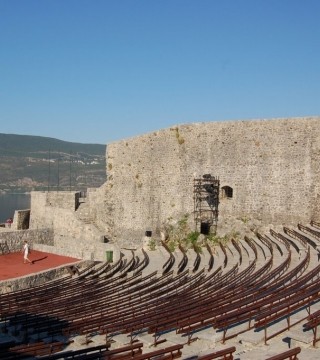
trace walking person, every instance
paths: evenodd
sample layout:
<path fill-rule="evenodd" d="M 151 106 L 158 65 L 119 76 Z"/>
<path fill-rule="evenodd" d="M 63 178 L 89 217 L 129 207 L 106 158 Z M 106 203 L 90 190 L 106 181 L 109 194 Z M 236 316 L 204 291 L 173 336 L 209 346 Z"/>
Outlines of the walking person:
<path fill-rule="evenodd" d="M 30 262 L 28 263 L 32 264 L 34 263 L 29 259 L 29 257 L 28 256 L 30 251 L 29 249 L 29 245 L 26 239 L 24 242 L 24 243 L 22 251 L 24 255 L 24 263 Z"/>

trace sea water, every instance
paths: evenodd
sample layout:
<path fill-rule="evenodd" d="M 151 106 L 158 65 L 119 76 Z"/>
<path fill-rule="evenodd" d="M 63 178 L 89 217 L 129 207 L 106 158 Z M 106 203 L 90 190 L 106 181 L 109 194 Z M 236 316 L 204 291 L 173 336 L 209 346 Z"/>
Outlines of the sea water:
<path fill-rule="evenodd" d="M 30 209 L 30 194 L 28 193 L 15 193 L 9 194 L 5 193 L 7 194 L 0 194 L 0 223 L 4 223 L 8 218 L 13 218 L 15 210 L 21 210 Z"/>

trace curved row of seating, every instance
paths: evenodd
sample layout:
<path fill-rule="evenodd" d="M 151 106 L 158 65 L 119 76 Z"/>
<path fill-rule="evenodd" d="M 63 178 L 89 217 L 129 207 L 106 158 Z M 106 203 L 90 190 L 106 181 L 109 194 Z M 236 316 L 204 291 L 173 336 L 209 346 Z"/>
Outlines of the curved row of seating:
<path fill-rule="evenodd" d="M 94 263 L 75 275 L 55 280 L 43 285 L 6 294 L 0 296 L 0 330 L 20 339 L 19 353 L 33 341 L 41 342 L 44 338 L 54 344 L 58 337 L 63 337 L 68 344 L 73 337 L 103 335 L 109 345 L 119 334 L 128 335 L 128 342 L 133 345 L 141 335 L 149 334 L 153 339 L 153 346 L 163 345 L 173 333 L 180 337 L 182 345 L 192 345 L 198 333 L 209 328 L 215 330 L 223 344 L 240 334 L 251 331 L 263 332 L 265 342 L 302 322 L 301 329 L 313 330 L 320 322 L 320 316 L 312 315 L 320 299 L 320 264 L 316 265 L 318 245 L 320 241 L 320 229 L 299 224 L 296 230 L 284 227 L 282 232 L 271 230 L 268 235 L 255 234 L 251 237 L 246 236 L 241 240 L 232 239 L 228 244 L 220 244 L 214 250 L 207 244 L 202 255 L 194 249 L 191 269 L 187 268 L 189 251 L 180 246 L 181 260 L 177 261 L 164 242 L 163 246 L 168 253 L 168 259 L 159 270 L 149 273 L 144 272 L 152 260 L 152 254 L 141 249 L 142 260 L 132 250 L 129 257 L 122 255 L 116 263 Z M 18 352 L 14 345 L 7 348 L 8 359 Z M 297 320 L 291 320 L 297 312 L 306 312 Z M 106 349 L 99 351 L 101 358 L 113 349 Z M 148 359 L 146 352 L 140 353 L 138 359 Z M 181 348 L 174 351 L 175 356 L 181 356 Z M 285 326 L 274 328 L 285 319 Z M 115 353 L 111 359 L 117 359 Z M 315 335 L 314 344 L 318 341 Z"/>

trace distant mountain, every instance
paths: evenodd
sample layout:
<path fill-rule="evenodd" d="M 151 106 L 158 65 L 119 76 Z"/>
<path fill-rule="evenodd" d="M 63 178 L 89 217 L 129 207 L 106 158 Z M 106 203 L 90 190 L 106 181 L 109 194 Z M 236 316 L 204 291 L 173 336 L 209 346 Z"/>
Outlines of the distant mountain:
<path fill-rule="evenodd" d="M 106 179 L 106 166 L 105 161 L 106 145 L 96 144 L 86 144 L 69 142 L 47 137 L 23 135 L 5 134 L 0 134 L 0 192 L 22 192 L 34 190 L 77 190 L 82 191 L 89 187 L 97 187 L 103 184 Z"/>

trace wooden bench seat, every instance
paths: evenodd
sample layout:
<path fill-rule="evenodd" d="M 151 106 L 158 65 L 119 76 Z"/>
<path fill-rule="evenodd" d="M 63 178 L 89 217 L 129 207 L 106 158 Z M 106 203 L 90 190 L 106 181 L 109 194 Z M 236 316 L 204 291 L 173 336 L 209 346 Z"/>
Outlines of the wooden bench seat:
<path fill-rule="evenodd" d="M 38 359 L 43 360 L 57 360 L 74 359 L 78 360 L 83 359 L 83 360 L 90 359 L 124 359 L 135 359 L 137 355 L 142 353 L 143 344 L 141 342 L 129 345 L 120 347 L 116 349 L 109 350 L 109 344 L 92 347 L 88 347 L 83 349 L 75 350 L 71 350 L 54 354 L 50 356 L 46 356 L 38 357 Z"/>
<path fill-rule="evenodd" d="M 300 347 L 296 347 L 296 348 L 288 350 L 280 354 L 269 357 L 265 360 L 287 360 L 285 359 L 294 360 L 298 360 L 298 359 L 297 355 L 301 352 L 301 348 Z"/>
<path fill-rule="evenodd" d="M 183 255 L 181 260 L 178 265 L 178 274 L 185 270 L 186 267 L 188 263 L 188 259 L 187 254 L 184 248 L 180 245 L 179 244 L 179 249 L 182 253 L 182 255 Z"/>
<path fill-rule="evenodd" d="M 60 351 L 64 349 L 67 343 L 61 342 L 54 342 L 50 343 L 38 342 L 37 343 L 17 345 L 7 349 L 6 354 L 3 352 L 0 353 L 0 359 L 13 358 L 17 358 L 25 356 L 25 357 L 29 356 L 39 356 L 53 354 Z"/>
<path fill-rule="evenodd" d="M 295 292 L 290 297 L 284 298 L 282 302 L 277 305 L 269 304 L 269 310 L 265 311 L 260 311 L 260 314 L 256 318 L 255 329 L 264 328 L 265 334 L 265 344 L 267 340 L 279 334 L 288 329 L 292 326 L 304 320 L 308 317 L 307 315 L 303 318 L 299 318 L 296 322 L 292 323 L 290 321 L 290 316 L 297 311 L 306 307 L 310 307 L 310 306 L 314 301 L 318 301 L 320 297 L 319 292 L 320 280 L 315 280 L 312 284 L 308 284 L 304 287 L 297 288 Z M 267 327 L 276 321 L 282 318 L 287 318 L 287 326 L 267 337 Z"/>
<path fill-rule="evenodd" d="M 313 346 L 316 346 L 316 344 L 320 339 L 320 337 L 317 336 L 318 331 L 318 327 L 320 324 L 320 310 L 317 311 L 311 314 L 307 317 L 307 322 L 303 324 L 304 329 L 307 330 L 312 330 L 313 332 Z"/>
<path fill-rule="evenodd" d="M 211 308 L 214 306 L 217 310 L 216 314 L 221 314 L 223 304 L 227 304 L 228 307 L 232 302 L 236 301 L 236 303 L 243 306 L 245 297 L 250 296 L 247 302 L 250 303 L 257 298 L 258 290 L 254 289 L 246 289 L 240 285 L 236 288 L 233 294 L 229 287 L 225 293 L 220 293 L 218 299 L 216 294 L 212 294 L 212 298 L 210 301 L 211 305 L 210 310 L 211 316 L 212 314 Z M 192 320 L 191 316 L 193 315 L 190 311 L 184 318 L 184 320 L 180 320 L 178 324 L 179 328 L 178 332 L 184 333 L 187 331 L 193 331 L 200 327 L 205 327 L 212 323 L 212 320 L 208 321 L 207 322 L 209 313 L 207 315 L 206 312 L 205 303 L 201 303 L 201 309 L 198 309 L 198 313 L 195 313 L 194 320 L 195 326 L 189 326 L 192 324 Z M 271 258 L 265 265 L 265 267 L 258 270 L 256 275 L 258 279 L 271 265 L 272 261 Z M 251 281 L 254 281 L 255 276 L 251 276 Z M 213 303 L 212 299 L 216 299 Z M 202 313 L 202 317 L 198 317 Z M 256 287 L 259 287 L 258 282 Z M 237 309 L 238 305 L 235 306 Z"/>
<path fill-rule="evenodd" d="M 161 349 L 138 355 L 134 357 L 134 360 L 151 360 L 155 359 L 164 360 L 169 360 L 173 359 L 180 358 L 182 354 L 181 349 L 182 351 L 183 345 L 181 344 L 177 344 L 179 345 L 174 345 Z M 108 359 L 107 357 L 106 360 Z"/>
<path fill-rule="evenodd" d="M 211 249 L 211 248 L 207 242 L 206 244 L 206 248 L 208 252 L 210 257 L 209 258 L 208 267 L 208 271 L 211 271 L 214 265 L 214 258 L 213 253 Z"/>
<path fill-rule="evenodd" d="M 209 353 L 205 355 L 201 355 L 197 357 L 197 360 L 211 360 L 215 359 L 228 360 L 233 360 L 233 354 L 236 350 L 236 348 L 234 346 L 224 349 L 212 352 Z"/>
<path fill-rule="evenodd" d="M 198 270 L 200 266 L 201 260 L 201 256 L 198 250 L 195 245 L 194 243 L 193 245 L 193 249 L 196 255 L 196 257 L 193 263 L 193 270 L 191 271 L 195 272 L 198 271 Z"/>
<path fill-rule="evenodd" d="M 225 328 L 229 326 L 238 322 L 246 320 L 251 321 L 255 315 L 262 308 L 271 298 L 263 299 L 269 294 L 277 295 L 274 288 L 272 293 L 268 292 L 268 289 L 260 289 L 260 291 L 255 294 L 253 293 L 246 299 L 240 297 L 238 302 L 234 302 L 232 306 L 228 306 L 224 309 L 225 308 L 220 308 L 221 315 L 218 315 L 215 322 L 215 327 L 220 328 Z"/>
<path fill-rule="evenodd" d="M 167 245 L 164 241 L 161 241 L 161 243 L 162 245 L 169 255 L 169 256 L 168 260 L 164 263 L 162 268 L 163 270 L 162 274 L 164 275 L 165 274 L 169 272 L 173 267 L 175 263 L 175 258 L 171 251 L 170 250 Z"/>
<path fill-rule="evenodd" d="M 239 242 L 235 241 L 232 237 L 231 241 L 233 245 L 237 251 L 239 256 L 239 265 L 243 264 L 242 263 L 242 252 L 241 248 L 238 243 Z"/>

